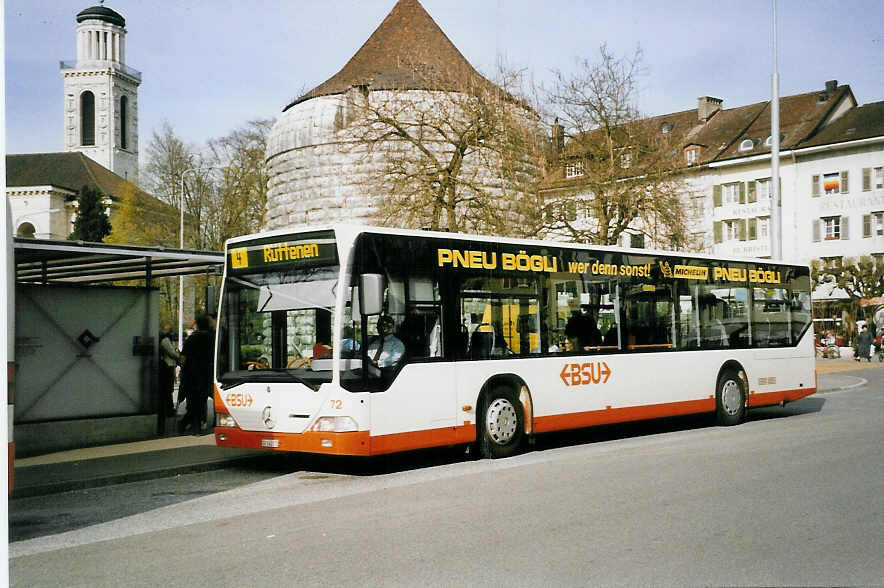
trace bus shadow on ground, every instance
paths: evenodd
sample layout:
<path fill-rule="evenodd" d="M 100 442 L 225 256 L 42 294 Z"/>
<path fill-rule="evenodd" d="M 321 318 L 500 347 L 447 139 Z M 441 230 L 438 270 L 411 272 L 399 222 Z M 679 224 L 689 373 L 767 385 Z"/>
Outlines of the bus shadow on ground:
<path fill-rule="evenodd" d="M 747 422 L 768 420 L 821 412 L 827 399 L 816 396 L 812 397 L 807 397 L 786 405 L 782 407 L 778 406 L 765 407 L 749 410 L 746 420 Z"/>
<path fill-rule="evenodd" d="M 237 467 L 276 473 L 280 475 L 296 473 L 312 477 L 328 475 L 375 476 L 446 465 L 477 459 L 475 447 L 458 446 L 426 449 L 372 457 L 356 457 L 287 453 L 262 456 L 245 461 Z M 542 434 L 535 437 L 533 445 L 525 443 L 523 452 L 542 451 L 572 446 L 586 445 L 674 432 L 716 427 L 714 414 L 696 414 L 690 415 L 607 425 Z M 825 404 L 825 398 L 810 397 L 783 406 L 775 406 L 753 409 L 748 412 L 745 422 L 763 421 L 820 412 Z"/>

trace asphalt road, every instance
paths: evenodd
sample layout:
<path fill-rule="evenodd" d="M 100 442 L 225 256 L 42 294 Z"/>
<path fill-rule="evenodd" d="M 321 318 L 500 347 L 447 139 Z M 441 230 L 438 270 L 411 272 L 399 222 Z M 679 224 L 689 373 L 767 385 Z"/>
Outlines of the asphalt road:
<path fill-rule="evenodd" d="M 260 480 L 73 531 L 11 543 L 10 580 L 19 586 L 188 585 L 242 586 L 247 585 L 540 586 L 605 585 L 881 585 L 884 574 L 881 551 L 884 528 L 881 455 L 884 381 L 875 372 L 861 374 L 870 384 L 846 391 L 814 396 L 784 407 L 753 411 L 748 422 L 732 428 L 709 427 L 707 419 L 681 419 L 542 437 L 534 451 L 510 459 L 471 461 L 443 453 L 410 455 L 354 469 L 351 462 L 324 462 L 310 469 L 294 467 L 292 473 L 274 472 Z"/>

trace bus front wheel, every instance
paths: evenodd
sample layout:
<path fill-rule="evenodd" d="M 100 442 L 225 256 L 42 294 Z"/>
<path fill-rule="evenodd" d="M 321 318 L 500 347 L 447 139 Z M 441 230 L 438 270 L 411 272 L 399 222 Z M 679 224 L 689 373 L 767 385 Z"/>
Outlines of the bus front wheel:
<path fill-rule="evenodd" d="M 746 409 L 746 395 L 744 381 L 737 369 L 728 369 L 722 373 L 719 378 L 716 393 L 716 419 L 718 424 L 724 426 L 736 425 L 741 422 L 745 415 Z"/>
<path fill-rule="evenodd" d="M 479 440 L 479 453 L 484 458 L 500 458 L 512 456 L 517 452 L 522 442 L 524 434 L 524 411 L 514 391 L 506 386 L 497 386 L 485 397 L 484 408 L 480 421 L 481 428 Z"/>

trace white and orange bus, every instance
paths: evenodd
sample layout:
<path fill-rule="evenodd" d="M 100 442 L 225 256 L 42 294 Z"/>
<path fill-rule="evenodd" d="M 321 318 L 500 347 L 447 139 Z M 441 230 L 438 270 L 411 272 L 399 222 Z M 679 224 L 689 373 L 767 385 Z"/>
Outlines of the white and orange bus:
<path fill-rule="evenodd" d="M 791 402 L 816 392 L 809 267 L 757 259 L 723 259 L 691 254 L 344 225 L 300 231 L 278 231 L 236 238 L 227 242 L 216 351 L 216 443 L 225 446 L 367 456 L 435 446 L 476 444 L 482 457 L 513 455 L 526 437 L 550 431 L 694 413 L 714 412 L 720 425 L 739 424 L 748 408 Z"/>

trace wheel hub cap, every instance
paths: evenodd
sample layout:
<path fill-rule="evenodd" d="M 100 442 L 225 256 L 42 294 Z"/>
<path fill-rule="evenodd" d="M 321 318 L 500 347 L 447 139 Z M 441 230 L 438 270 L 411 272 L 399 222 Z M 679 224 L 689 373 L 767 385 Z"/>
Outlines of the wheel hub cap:
<path fill-rule="evenodd" d="M 516 433 L 518 422 L 517 414 L 515 408 L 508 400 L 501 398 L 497 398 L 488 407 L 485 418 L 486 430 L 491 440 L 495 443 L 500 445 L 504 445 L 511 441 Z"/>
<path fill-rule="evenodd" d="M 739 385 L 735 380 L 727 380 L 722 387 L 721 400 L 723 410 L 730 416 L 736 415 L 740 409 L 741 396 L 742 396 Z"/>

